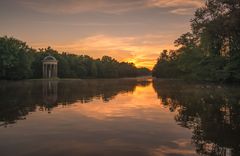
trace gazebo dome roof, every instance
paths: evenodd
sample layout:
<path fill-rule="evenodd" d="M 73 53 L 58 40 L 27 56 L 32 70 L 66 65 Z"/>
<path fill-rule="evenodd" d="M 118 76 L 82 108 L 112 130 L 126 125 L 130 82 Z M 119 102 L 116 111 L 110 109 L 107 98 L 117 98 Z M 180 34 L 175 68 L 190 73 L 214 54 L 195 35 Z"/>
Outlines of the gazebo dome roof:
<path fill-rule="evenodd" d="M 47 56 L 42 60 L 45 61 L 57 61 L 56 58 L 50 55 L 48 56 Z"/>

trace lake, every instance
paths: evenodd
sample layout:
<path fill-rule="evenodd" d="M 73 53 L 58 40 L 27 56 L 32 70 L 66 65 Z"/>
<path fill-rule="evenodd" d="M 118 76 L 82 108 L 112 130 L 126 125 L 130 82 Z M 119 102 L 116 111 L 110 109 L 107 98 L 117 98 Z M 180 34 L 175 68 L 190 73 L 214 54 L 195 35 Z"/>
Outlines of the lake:
<path fill-rule="evenodd" d="M 128 78 L 130 79 L 76 80 L 60 80 L 56 81 L 38 80 L 31 80 L 12 82 L 2 81 L 0 84 L 0 156 L 27 156 L 31 155 L 38 156 L 71 156 L 76 155 L 99 156 L 175 156 L 214 155 L 225 156 L 240 155 L 240 86 L 234 85 L 223 85 L 192 83 L 178 80 L 163 80 L 148 78 Z"/>

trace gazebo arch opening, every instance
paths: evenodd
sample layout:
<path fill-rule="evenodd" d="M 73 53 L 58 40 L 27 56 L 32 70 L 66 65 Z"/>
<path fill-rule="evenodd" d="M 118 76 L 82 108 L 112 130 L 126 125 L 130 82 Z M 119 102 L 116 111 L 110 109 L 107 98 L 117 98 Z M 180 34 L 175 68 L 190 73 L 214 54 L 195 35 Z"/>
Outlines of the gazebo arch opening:
<path fill-rule="evenodd" d="M 50 55 L 48 56 L 46 56 L 43 60 L 42 62 L 43 66 L 43 78 L 56 78 L 58 77 L 57 73 L 58 75 L 58 62 L 55 57 L 54 57 Z"/>

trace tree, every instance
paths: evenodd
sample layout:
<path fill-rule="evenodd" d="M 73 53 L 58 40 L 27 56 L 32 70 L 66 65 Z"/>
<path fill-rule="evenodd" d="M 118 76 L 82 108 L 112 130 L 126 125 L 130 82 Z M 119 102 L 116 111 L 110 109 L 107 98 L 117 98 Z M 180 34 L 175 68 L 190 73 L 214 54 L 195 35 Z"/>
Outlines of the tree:
<path fill-rule="evenodd" d="M 98 71 L 95 61 L 93 61 L 91 65 L 91 77 L 97 77 L 98 75 Z"/>
<path fill-rule="evenodd" d="M 157 77 L 172 78 L 183 78 L 208 81 L 218 81 L 233 82 L 240 81 L 239 69 L 240 69 L 240 5 L 240 1 L 236 0 L 206 0 L 206 5 L 196 10 L 194 18 L 191 21 L 191 26 L 192 32 L 188 32 L 180 36 L 174 43 L 180 49 L 177 49 L 173 59 L 165 50 L 161 55 L 156 64 L 153 71 L 153 75 Z M 171 74 L 174 72 L 179 74 Z"/>
<path fill-rule="evenodd" d="M 13 38 L 9 38 L 5 36 L 0 38 L 0 79 L 17 79 L 38 78 L 42 78 L 42 61 L 46 56 L 51 55 L 55 57 L 58 61 L 58 76 L 61 78 L 107 78 L 130 77 L 135 77 L 139 75 L 137 74 L 142 74 L 134 64 L 125 62 L 120 62 L 108 56 L 103 56 L 102 59 L 93 59 L 92 57 L 85 55 L 79 55 L 71 54 L 66 52 L 60 53 L 50 47 L 43 49 L 36 50 L 28 47 L 27 44 L 19 40 Z"/>
<path fill-rule="evenodd" d="M 149 68 L 144 67 L 140 67 L 139 69 L 138 67 L 137 75 L 140 76 L 150 76 L 151 74 L 151 70 L 147 69 Z"/>
<path fill-rule="evenodd" d="M 32 64 L 31 52 L 34 50 L 30 48 L 25 43 L 19 40 L 13 38 L 9 38 L 5 36 L 6 37 L 0 37 L 0 67 L 1 71 L 0 74 L 0 78 L 7 79 L 23 79 L 31 77 L 31 62 Z"/>
<path fill-rule="evenodd" d="M 196 47 L 196 39 L 192 33 L 188 32 L 189 33 L 186 33 L 182 35 L 174 42 L 176 47 L 181 46 L 181 48 L 192 48 Z"/>
<path fill-rule="evenodd" d="M 175 51 L 171 50 L 172 51 L 163 50 L 163 51 L 158 59 L 156 64 L 153 69 L 153 73 L 152 71 L 153 76 L 160 78 L 177 78 L 181 75 L 180 72 L 182 72 L 178 69 L 177 64 L 177 56 Z"/>
<path fill-rule="evenodd" d="M 115 78 L 119 76 L 118 74 L 117 67 L 117 61 L 114 59 L 108 56 L 103 56 L 101 60 L 101 61 L 103 65 L 103 77 L 106 78 Z"/>

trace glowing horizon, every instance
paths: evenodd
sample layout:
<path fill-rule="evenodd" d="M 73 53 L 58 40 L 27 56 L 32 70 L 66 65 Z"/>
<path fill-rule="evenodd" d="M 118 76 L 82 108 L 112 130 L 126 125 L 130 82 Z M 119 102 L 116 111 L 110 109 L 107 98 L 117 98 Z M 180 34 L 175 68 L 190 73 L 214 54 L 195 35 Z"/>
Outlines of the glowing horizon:
<path fill-rule="evenodd" d="M 59 0 L 11 0 L 0 2 L 0 18 L 2 22 L 0 35 L 12 36 L 26 42 L 35 49 L 44 48 L 50 46 L 60 52 L 66 52 L 81 55 L 88 55 L 94 58 L 99 58 L 105 55 L 111 56 L 119 61 L 125 61 L 134 63 L 137 67 L 146 67 L 151 69 L 156 62 L 156 60 L 163 49 L 174 49 L 173 41 L 182 34 L 190 30 L 189 21 L 193 16 L 194 10 L 202 5 L 202 0 L 187 0 L 183 2 L 180 0 L 123 0 L 118 0 L 114 1 L 108 0 L 92 0 L 91 2 L 86 0 L 71 0 L 67 1 Z"/>

